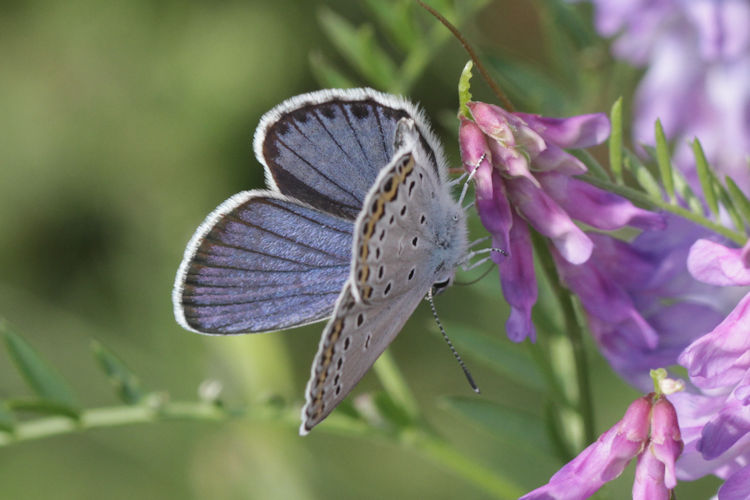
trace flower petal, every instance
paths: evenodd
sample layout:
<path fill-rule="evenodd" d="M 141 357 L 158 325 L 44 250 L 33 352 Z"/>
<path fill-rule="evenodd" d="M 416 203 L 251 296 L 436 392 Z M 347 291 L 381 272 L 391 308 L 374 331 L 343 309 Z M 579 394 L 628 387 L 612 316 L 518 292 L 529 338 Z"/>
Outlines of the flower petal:
<path fill-rule="evenodd" d="M 718 500 L 747 500 L 747 494 L 750 489 L 750 465 L 747 465 L 732 474 L 721 487 L 718 492 Z"/>
<path fill-rule="evenodd" d="M 610 124 L 606 115 L 602 113 L 589 114 L 563 118 L 553 118 L 523 113 L 514 113 L 520 117 L 534 130 L 542 136 L 544 140 L 562 148 L 584 148 L 599 144 L 606 140 L 610 133 Z"/>
<path fill-rule="evenodd" d="M 721 286 L 750 285 L 750 269 L 746 268 L 743 252 L 748 253 L 743 249 L 733 249 L 705 239 L 700 239 L 694 243 L 690 250 L 687 262 L 688 270 L 694 278 L 705 283 Z"/>
<path fill-rule="evenodd" d="M 587 183 L 556 172 L 537 173 L 537 178 L 545 191 L 553 199 L 573 218 L 599 229 L 608 231 L 622 228 L 627 225 L 643 229 L 663 229 L 665 225 L 664 218 L 658 214 L 638 208 L 622 197 L 595 187 Z"/>
<path fill-rule="evenodd" d="M 631 403 L 622 419 L 552 476 L 547 484 L 523 496 L 520 500 L 575 500 L 587 498 L 597 491 L 603 484 L 619 476 L 629 461 L 640 453 L 648 437 L 651 402 L 650 396 L 645 396 Z"/>
<path fill-rule="evenodd" d="M 467 171 L 476 169 L 474 174 L 476 207 L 483 225 L 493 237 L 493 247 L 510 250 L 509 232 L 512 222 L 511 208 L 505 192 L 503 181 L 499 173 L 491 164 L 492 156 L 483 134 L 478 126 L 469 120 L 462 118 L 459 134 L 459 138 L 462 160 Z M 501 254 L 493 255 L 499 261 L 505 257 Z"/>
<path fill-rule="evenodd" d="M 676 412 L 674 407 L 665 397 L 661 397 L 653 404 L 651 419 L 651 443 L 650 450 L 657 459 L 664 464 L 663 483 L 667 488 L 672 489 L 676 486 L 677 482 L 675 474 L 675 462 L 680 455 L 684 446 L 682 441 Z"/>
<path fill-rule="evenodd" d="M 632 492 L 632 496 L 633 500 L 670 500 L 670 492 L 664 482 L 665 465 L 660 461 L 647 449 L 638 458 Z"/>
<path fill-rule="evenodd" d="M 506 324 L 506 333 L 511 341 L 520 342 L 526 338 L 530 338 L 533 343 L 536 339 L 536 333 L 531 318 L 531 310 L 537 299 L 537 284 L 535 275 L 531 242 L 527 224 L 519 216 L 515 215 L 510 232 L 510 258 L 497 260 L 500 273 L 501 282 L 504 296 L 511 308 L 510 316 Z"/>
<path fill-rule="evenodd" d="M 537 231 L 550 238 L 562 256 L 569 262 L 573 264 L 580 264 L 586 261 L 590 257 L 593 247 L 593 243 L 573 222 L 564 210 L 551 198 L 543 191 L 524 178 L 508 179 L 506 187 L 510 199 L 512 203 Z"/>
<path fill-rule="evenodd" d="M 534 170 L 543 172 L 550 171 L 554 171 L 568 175 L 579 175 L 587 172 L 587 168 L 582 162 L 572 155 L 566 152 L 562 149 L 552 144 L 548 144 L 547 149 L 532 157 L 531 165 Z"/>
<path fill-rule="evenodd" d="M 727 386 L 733 386 L 739 382 L 750 367 L 750 303 L 750 294 L 747 294 L 734 309 L 714 330 L 698 339 L 685 349 L 678 360 L 681 365 L 687 368 L 692 382 L 703 389 L 710 389 Z"/>

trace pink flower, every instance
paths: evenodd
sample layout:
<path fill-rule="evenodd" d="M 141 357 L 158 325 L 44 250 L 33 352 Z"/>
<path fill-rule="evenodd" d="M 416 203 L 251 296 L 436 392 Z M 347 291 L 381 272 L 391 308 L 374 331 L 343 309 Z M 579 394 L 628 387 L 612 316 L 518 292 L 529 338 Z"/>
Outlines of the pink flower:
<path fill-rule="evenodd" d="M 630 461 L 637 457 L 636 477 L 633 489 L 633 498 L 647 500 L 663 498 L 667 500 L 676 483 L 674 464 L 683 449 L 676 414 L 671 404 L 666 398 L 649 394 L 631 403 L 622 419 L 553 476 L 547 484 L 523 496 L 521 500 L 561 500 L 586 499 L 594 493 L 605 483 L 618 477 Z"/>
<path fill-rule="evenodd" d="M 535 335 L 530 315 L 537 294 L 527 224 L 548 239 L 562 259 L 573 265 L 582 264 L 590 258 L 594 245 L 590 237 L 575 224 L 573 218 L 602 230 L 619 229 L 628 224 L 640 227 L 660 227 L 661 216 L 637 208 L 618 196 L 602 191 L 570 176 L 587 172 L 584 164 L 563 149 L 593 146 L 605 140 L 609 133 L 609 122 L 603 114 L 584 115 L 567 118 L 550 118 L 522 113 L 510 113 L 497 106 L 479 102 L 468 102 L 473 121 L 462 116 L 459 136 L 462 159 L 467 171 L 474 172 L 476 185 L 476 202 L 481 221 L 493 237 L 493 245 L 508 251 L 509 258 L 494 253 L 493 260 L 499 264 L 504 293 L 511 307 L 511 316 L 507 325 L 509 337 L 516 342 Z"/>

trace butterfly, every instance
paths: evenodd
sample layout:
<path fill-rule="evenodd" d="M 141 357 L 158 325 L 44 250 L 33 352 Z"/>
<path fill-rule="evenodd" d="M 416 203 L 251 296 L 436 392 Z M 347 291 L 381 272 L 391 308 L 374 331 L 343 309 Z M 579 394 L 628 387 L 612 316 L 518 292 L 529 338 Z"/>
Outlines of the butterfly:
<path fill-rule="evenodd" d="M 234 195 L 209 214 L 187 245 L 172 292 L 176 321 L 187 330 L 213 335 L 266 332 L 296 327 L 329 318 L 321 338 L 306 391 L 300 434 L 306 434 L 342 401 L 394 339 L 428 291 L 449 285 L 468 250 L 465 212 L 452 196 L 442 148 L 421 110 L 406 99 L 365 88 L 342 90 L 329 89 L 300 95 L 284 101 L 263 116 L 253 138 L 256 157 L 264 166 L 268 190 L 250 190 Z"/>

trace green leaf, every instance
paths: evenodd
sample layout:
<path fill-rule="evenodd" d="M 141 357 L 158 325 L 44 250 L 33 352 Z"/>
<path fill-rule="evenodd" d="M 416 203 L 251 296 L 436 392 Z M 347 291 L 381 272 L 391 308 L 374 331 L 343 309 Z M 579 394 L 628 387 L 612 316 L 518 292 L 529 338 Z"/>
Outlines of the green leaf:
<path fill-rule="evenodd" d="M 616 100 L 611 109 L 610 118 L 612 128 L 609 140 L 609 155 L 610 167 L 614 175 L 616 182 L 623 183 L 622 168 L 622 146 L 623 140 L 622 117 L 622 96 Z"/>
<path fill-rule="evenodd" d="M 675 184 L 675 190 L 679 195 L 687 204 L 689 209 L 694 213 L 703 216 L 704 210 L 703 204 L 699 198 L 694 193 L 684 176 L 679 169 L 673 169 L 672 171 Z"/>
<path fill-rule="evenodd" d="M 95 340 L 91 342 L 91 348 L 95 358 L 101 368 L 105 373 L 114 387 L 120 400 L 128 404 L 136 404 L 142 400 L 144 394 L 137 377 L 132 372 L 121 360 L 107 349 L 100 343 Z"/>
<path fill-rule="evenodd" d="M 364 25 L 356 28 L 343 18 L 329 9 L 324 8 L 320 10 L 319 16 L 321 25 L 329 39 L 345 59 L 367 80 L 374 86 L 396 92 L 400 90 L 400 79 L 396 65 L 377 43 L 372 26 Z"/>
<path fill-rule="evenodd" d="M 663 186 L 670 200 L 674 203 L 675 199 L 674 181 L 672 170 L 673 170 L 669 153 L 669 149 L 661 122 L 658 118 L 655 123 L 656 158 L 660 173 Z"/>
<path fill-rule="evenodd" d="M 472 76 L 473 61 L 469 60 L 464 67 L 460 76 L 458 85 L 459 105 L 459 114 L 467 118 L 471 119 L 471 115 L 467 103 L 472 100 L 472 95 L 470 91 L 470 80 Z"/>
<path fill-rule="evenodd" d="M 714 188 L 713 178 L 701 144 L 697 138 L 692 141 L 692 148 L 696 163 L 696 170 L 707 206 L 714 216 L 717 216 L 719 212 L 718 202 Z"/>
<path fill-rule="evenodd" d="M 726 175 L 725 181 L 729 195 L 734 205 L 739 211 L 744 219 L 745 222 L 750 222 L 750 202 L 743 192 L 732 179 L 732 178 Z"/>
<path fill-rule="evenodd" d="M 62 376 L 37 354 L 34 349 L 19 336 L 9 331 L 5 324 L 0 323 L 0 330 L 4 330 L 5 343 L 10 356 L 18 369 L 28 384 L 39 397 L 50 402 L 71 408 L 75 408 L 77 404 L 72 390 Z"/>
<path fill-rule="evenodd" d="M 491 69 L 492 74 L 497 77 L 499 85 L 519 108 L 532 111 L 544 111 L 548 114 L 565 111 L 560 105 L 566 98 L 558 84 L 534 66 L 517 61 L 509 56 L 500 56 L 493 54 L 481 58 Z"/>
<path fill-rule="evenodd" d="M 10 412 L 6 402 L 0 400 L 0 431 L 12 432 L 15 426 L 15 418 Z"/>
<path fill-rule="evenodd" d="M 529 358 L 527 353 L 516 344 L 502 337 L 485 335 L 465 325 L 447 323 L 447 331 L 455 332 L 452 336 L 454 343 L 460 353 L 469 353 L 474 357 L 480 360 L 495 371 L 531 391 L 543 392 L 546 387 L 534 364 Z"/>
<path fill-rule="evenodd" d="M 569 150 L 568 153 L 571 154 L 583 162 L 589 170 L 592 175 L 603 180 L 609 180 L 609 177 L 606 171 L 592 155 L 586 149 L 578 149 L 576 150 Z"/>
<path fill-rule="evenodd" d="M 662 196 L 661 188 L 655 178 L 645 165 L 642 164 L 635 154 L 626 149 L 625 151 L 624 165 L 633 175 L 638 183 L 643 189 L 647 193 L 654 199 L 661 202 Z"/>
<path fill-rule="evenodd" d="M 386 420 L 398 428 L 408 427 L 414 423 L 414 422 L 406 409 L 395 402 L 393 398 L 388 393 L 383 391 L 380 391 L 374 394 L 373 401 L 380 415 Z"/>
<path fill-rule="evenodd" d="M 420 35 L 416 29 L 413 17 L 413 11 L 415 4 L 412 0 L 389 1 L 377 0 L 365 0 L 366 5 L 390 40 L 402 51 L 407 52 L 418 42 Z"/>
<path fill-rule="evenodd" d="M 740 231 L 744 230 L 744 221 L 733 201 L 733 199 L 726 188 L 715 178 L 713 173 L 711 173 L 713 180 L 713 184 L 716 189 L 720 203 L 724 206 L 735 228 Z"/>
<path fill-rule="evenodd" d="M 355 82 L 341 72 L 336 68 L 318 51 L 312 51 L 309 55 L 309 64 L 314 77 L 323 88 L 352 88 L 358 86 Z"/>
<path fill-rule="evenodd" d="M 43 415 L 62 415 L 76 420 L 80 418 L 80 411 L 71 406 L 48 400 L 7 400 L 8 407 L 15 411 L 22 411 L 31 412 Z"/>
<path fill-rule="evenodd" d="M 448 409 L 480 425 L 505 443 L 526 451 L 532 452 L 541 459 L 549 456 L 556 451 L 547 437 L 546 425 L 542 419 L 535 415 L 476 397 L 447 397 L 441 399 Z"/>

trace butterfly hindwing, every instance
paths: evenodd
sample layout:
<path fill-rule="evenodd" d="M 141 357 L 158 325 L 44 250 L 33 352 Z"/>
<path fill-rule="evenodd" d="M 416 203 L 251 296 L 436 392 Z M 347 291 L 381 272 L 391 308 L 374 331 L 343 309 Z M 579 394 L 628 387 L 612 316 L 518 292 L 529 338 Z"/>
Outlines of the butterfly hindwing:
<path fill-rule="evenodd" d="M 236 194 L 215 210 L 198 229 L 188 246 L 176 280 L 174 293 L 175 315 L 183 327 L 202 333 L 226 334 L 268 331 L 297 326 L 329 317 L 337 297 L 349 274 L 352 231 L 351 221 L 317 211 L 276 193 L 257 191 Z"/>

